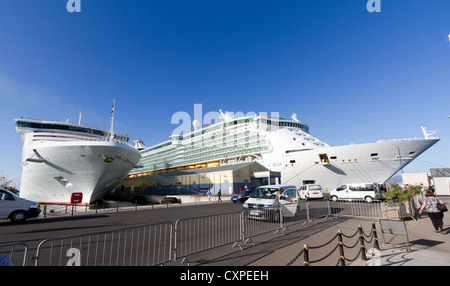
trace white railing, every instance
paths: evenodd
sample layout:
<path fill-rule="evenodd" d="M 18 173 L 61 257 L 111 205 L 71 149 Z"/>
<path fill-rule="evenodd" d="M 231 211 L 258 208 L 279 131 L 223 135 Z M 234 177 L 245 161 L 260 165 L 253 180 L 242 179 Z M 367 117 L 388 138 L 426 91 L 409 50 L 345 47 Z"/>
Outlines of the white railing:
<path fill-rule="evenodd" d="M 428 136 L 427 138 L 423 137 L 417 137 L 405 138 L 387 139 L 382 139 L 375 141 L 375 143 L 380 142 L 392 142 L 409 141 L 425 140 L 432 139 L 440 139 L 436 136 Z"/>

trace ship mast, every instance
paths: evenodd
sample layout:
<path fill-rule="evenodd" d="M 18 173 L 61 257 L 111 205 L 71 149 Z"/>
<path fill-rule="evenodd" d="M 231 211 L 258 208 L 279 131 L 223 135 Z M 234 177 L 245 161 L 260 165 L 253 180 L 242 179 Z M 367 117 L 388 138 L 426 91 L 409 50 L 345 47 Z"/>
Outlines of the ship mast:
<path fill-rule="evenodd" d="M 424 135 L 425 139 L 431 139 L 429 138 L 433 136 L 430 135 L 437 134 L 435 133 L 439 130 L 427 131 L 427 130 L 425 126 L 423 125 L 421 125 L 422 131 Z"/>
<path fill-rule="evenodd" d="M 115 107 L 115 98 L 113 101 L 113 104 L 111 112 L 112 117 L 111 118 L 111 127 L 109 133 L 109 141 L 113 141 L 114 139 L 114 119 L 115 109 L 114 111 Z"/>

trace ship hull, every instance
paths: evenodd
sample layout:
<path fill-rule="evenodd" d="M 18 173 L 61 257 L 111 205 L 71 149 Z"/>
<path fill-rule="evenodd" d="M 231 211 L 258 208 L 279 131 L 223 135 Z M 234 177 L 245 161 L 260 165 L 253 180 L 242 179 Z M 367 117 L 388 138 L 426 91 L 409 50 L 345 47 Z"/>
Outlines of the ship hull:
<path fill-rule="evenodd" d="M 83 193 L 82 204 L 100 200 L 104 195 L 115 187 L 138 162 L 141 157 L 138 151 L 126 144 L 103 141 L 87 141 L 51 142 L 40 142 L 29 144 L 24 144 L 23 148 L 21 189 L 20 196 L 30 200 L 45 203 L 61 203 L 66 204 L 71 202 L 72 193 Z"/>
<path fill-rule="evenodd" d="M 400 170 L 422 153 L 436 143 L 440 139 L 408 139 L 404 140 L 383 141 L 371 143 L 319 148 L 310 150 L 306 150 L 281 154 L 282 153 L 266 154 L 260 163 L 273 171 L 277 171 L 281 172 L 281 179 L 283 184 L 293 184 L 298 187 L 304 184 L 311 183 L 320 184 L 324 190 L 326 189 L 330 191 L 342 184 L 357 183 L 384 183 Z"/>

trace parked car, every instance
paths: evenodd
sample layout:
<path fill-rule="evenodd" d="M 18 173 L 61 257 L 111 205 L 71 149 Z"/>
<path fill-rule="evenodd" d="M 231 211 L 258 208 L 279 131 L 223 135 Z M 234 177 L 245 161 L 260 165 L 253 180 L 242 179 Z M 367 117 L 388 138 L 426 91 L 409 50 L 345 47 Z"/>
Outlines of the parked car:
<path fill-rule="evenodd" d="M 321 186 L 316 184 L 306 184 L 308 185 L 304 185 L 299 188 L 300 198 L 305 200 L 314 199 L 323 199 L 324 197 L 324 193 Z"/>
<path fill-rule="evenodd" d="M 249 199 L 243 204 L 243 210 L 247 218 L 266 220 L 277 221 L 280 219 L 280 209 L 282 217 L 294 217 L 298 212 L 300 208 L 300 200 L 297 189 L 294 185 L 269 185 L 265 186 L 261 186 L 252 192 Z"/>
<path fill-rule="evenodd" d="M 330 200 L 334 201 L 341 200 L 364 200 L 369 203 L 375 200 L 381 200 L 382 196 L 382 193 L 384 193 L 385 189 L 383 185 L 374 183 L 364 183 L 360 184 L 343 184 L 339 186 L 335 189 L 330 192 Z"/>
<path fill-rule="evenodd" d="M 252 192 L 251 190 L 244 190 L 239 193 L 232 196 L 231 199 L 232 202 L 235 203 L 240 202 L 238 203 L 243 203 L 248 200 L 249 197 Z"/>
<path fill-rule="evenodd" d="M 0 188 L 0 219 L 9 219 L 13 222 L 18 222 L 25 221 L 26 219 L 39 216 L 41 211 L 38 203 L 21 198 L 13 193 L 7 190 Z"/>
<path fill-rule="evenodd" d="M 181 204 L 181 199 L 179 199 L 175 197 L 167 197 L 163 198 L 163 199 L 161 203 L 164 204 L 177 204 L 177 203 Z"/>

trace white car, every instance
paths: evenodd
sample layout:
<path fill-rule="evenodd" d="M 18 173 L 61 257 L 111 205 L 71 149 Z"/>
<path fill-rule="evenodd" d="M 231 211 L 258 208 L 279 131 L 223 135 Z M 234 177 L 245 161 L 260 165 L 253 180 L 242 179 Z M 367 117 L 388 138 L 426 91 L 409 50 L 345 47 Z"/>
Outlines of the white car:
<path fill-rule="evenodd" d="M 306 184 L 308 185 L 304 185 L 299 188 L 300 198 L 304 200 L 315 199 L 323 199 L 324 197 L 324 191 L 323 191 L 321 186 L 316 184 Z"/>
<path fill-rule="evenodd" d="M 330 200 L 334 201 L 343 200 L 364 200 L 369 203 L 375 200 L 381 200 L 381 194 L 383 190 L 379 184 L 371 183 L 366 183 L 364 184 L 343 184 L 338 187 L 330 192 Z"/>
<path fill-rule="evenodd" d="M 294 217 L 300 209 L 300 200 L 298 192 L 294 185 L 268 185 L 264 186 L 261 186 L 252 192 L 248 200 L 246 200 L 243 206 L 243 210 L 246 215 L 246 217 L 254 219 L 262 219 L 277 221 L 280 219 L 280 208 L 283 217 Z"/>
<path fill-rule="evenodd" d="M 40 206 L 38 203 L 32 201 L 26 200 L 17 196 L 13 193 L 7 190 L 0 188 L 0 219 L 9 219 L 13 222 L 19 222 L 24 221 L 28 218 L 37 217 L 41 213 Z"/>

